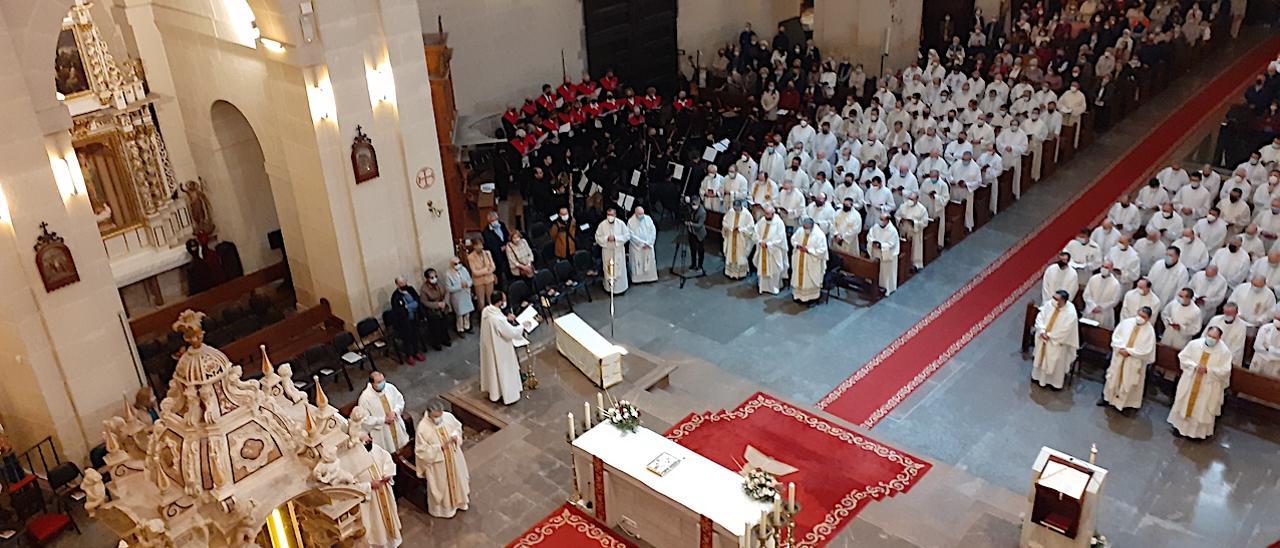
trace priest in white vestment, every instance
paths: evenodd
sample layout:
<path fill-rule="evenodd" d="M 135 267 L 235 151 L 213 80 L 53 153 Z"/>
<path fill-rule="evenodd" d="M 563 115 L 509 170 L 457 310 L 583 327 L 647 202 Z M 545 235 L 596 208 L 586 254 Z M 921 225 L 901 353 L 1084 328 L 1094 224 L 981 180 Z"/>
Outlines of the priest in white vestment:
<path fill-rule="evenodd" d="M 849 255 L 856 256 L 862 256 L 858 237 L 863 227 L 863 221 L 860 212 L 855 208 L 853 198 L 845 198 L 832 223 L 832 230 L 829 234 L 830 244 L 832 248 Z"/>
<path fill-rule="evenodd" d="M 1280 250 L 1273 250 L 1264 257 L 1260 257 L 1254 261 L 1250 267 L 1248 275 L 1250 278 L 1255 277 L 1263 277 L 1266 281 L 1267 286 L 1274 291 L 1280 288 Z"/>
<path fill-rule="evenodd" d="M 1249 282 L 1238 284 L 1232 291 L 1228 300 L 1237 304 L 1239 308 L 1240 318 L 1255 329 L 1271 321 L 1272 311 L 1277 306 L 1277 300 L 1273 291 L 1266 286 L 1264 277 L 1253 277 Z"/>
<path fill-rule="evenodd" d="M 895 217 L 899 225 L 906 231 L 908 240 L 912 247 L 912 267 L 918 270 L 924 267 L 924 231 L 930 221 L 930 216 L 926 207 L 919 202 L 919 196 L 917 192 L 908 192 L 903 203 L 898 207 Z"/>
<path fill-rule="evenodd" d="M 1179 248 L 1180 254 L 1179 261 L 1187 267 L 1188 271 L 1193 273 L 1204 269 L 1209 262 L 1209 254 L 1207 246 L 1197 237 L 1191 228 L 1182 229 L 1182 235 L 1169 246 Z"/>
<path fill-rule="evenodd" d="M 372 442 L 371 438 L 365 434 L 365 445 L 371 457 L 371 467 L 357 475 L 359 481 L 368 486 L 369 497 L 360 504 L 365 530 L 364 542 L 371 548 L 395 548 L 402 544 L 401 524 L 398 514 L 396 499 L 392 486 L 396 472 L 396 466 L 390 453 L 380 446 Z"/>
<path fill-rule="evenodd" d="M 1071 256 L 1070 265 L 1076 270 L 1081 288 L 1086 284 L 1093 272 L 1097 270 L 1104 258 L 1102 249 L 1090 239 L 1090 230 L 1085 228 L 1073 239 L 1067 243 L 1063 250 Z"/>
<path fill-rule="evenodd" d="M 1207 322 L 1217 311 L 1218 307 L 1225 301 L 1230 285 L 1224 277 L 1220 275 L 1218 266 L 1210 264 L 1206 269 L 1193 275 L 1188 286 L 1195 297 L 1194 303 L 1201 309 L 1203 320 Z"/>
<path fill-rule="evenodd" d="M 1128 194 L 1123 194 L 1117 203 L 1112 205 L 1108 212 L 1107 219 L 1111 221 L 1121 233 L 1131 235 L 1139 228 L 1143 226 L 1143 217 L 1141 209 L 1136 205 L 1132 203 Z"/>
<path fill-rule="evenodd" d="M 1043 303 L 1035 320 L 1035 338 L 1032 379 L 1042 386 L 1050 386 L 1056 389 L 1063 388 L 1065 376 L 1076 357 L 1079 341 L 1078 317 L 1075 308 L 1070 302 L 1070 297 L 1065 290 L 1057 290 L 1050 299 Z"/>
<path fill-rule="evenodd" d="M 401 414 L 405 405 L 404 398 L 398 389 L 386 380 L 381 372 L 374 371 L 370 374 L 368 384 L 358 399 L 358 405 L 367 413 L 362 423 L 364 431 L 369 433 L 374 443 L 390 452 L 395 452 L 408 443 L 409 439 Z"/>
<path fill-rule="evenodd" d="M 1222 333 L 1222 342 L 1232 351 L 1232 364 L 1236 367 L 1241 367 L 1243 363 L 1243 356 L 1246 345 L 1247 329 L 1243 321 L 1238 319 L 1238 309 L 1235 303 L 1228 302 L 1223 307 L 1223 313 L 1215 316 L 1209 320 L 1206 328 L 1218 328 Z"/>
<path fill-rule="evenodd" d="M 519 363 L 514 343 L 523 337 L 523 328 L 515 323 L 515 314 L 505 313 L 502 308 L 506 302 L 506 295 L 500 291 L 495 291 L 491 303 L 483 309 L 481 320 L 480 360 L 481 378 L 481 390 L 488 394 L 490 401 L 511 405 L 520 399 L 522 386 Z"/>
<path fill-rule="evenodd" d="M 750 270 L 749 258 L 753 245 L 755 222 L 750 211 L 744 207 L 745 200 L 738 199 L 734 201 L 731 209 L 723 215 L 721 230 L 723 237 L 722 250 L 724 257 L 725 276 L 731 279 L 741 279 L 747 276 Z"/>
<path fill-rule="evenodd" d="M 1254 372 L 1273 377 L 1280 377 L 1280 312 L 1269 318 L 1268 322 L 1258 328 L 1254 344 L 1254 353 L 1251 360 L 1249 369 Z"/>
<path fill-rule="evenodd" d="M 811 218 L 806 218 L 802 220 L 802 227 L 792 235 L 791 242 L 793 250 L 792 265 L 792 293 L 795 300 L 801 303 L 816 303 L 821 291 L 828 258 L 827 237 Z"/>
<path fill-rule="evenodd" d="M 897 229 L 890 221 L 888 214 L 881 214 L 877 223 L 873 225 L 868 232 L 867 241 L 867 251 L 870 258 L 879 262 L 879 286 L 889 295 L 896 291 L 898 280 L 898 258 L 901 238 Z"/>
<path fill-rule="evenodd" d="M 950 192 L 947 183 L 942 180 L 939 171 L 932 168 L 923 179 L 921 184 L 920 199 L 929 211 L 930 218 L 938 224 L 937 236 L 939 249 L 945 247 L 946 221 L 946 208 L 950 200 Z"/>
<path fill-rule="evenodd" d="M 1110 219 L 1104 218 L 1101 224 L 1093 229 L 1089 236 L 1089 240 L 1095 244 L 1102 254 L 1106 254 L 1110 249 L 1116 245 L 1123 234 Z"/>
<path fill-rule="evenodd" d="M 1070 267 L 1071 257 L 1069 253 L 1060 252 L 1056 262 L 1051 264 L 1047 267 L 1043 276 L 1041 298 L 1042 303 L 1050 301 L 1058 290 L 1062 290 L 1067 293 L 1069 301 L 1073 299 L 1079 288 L 1078 277 L 1076 271 Z"/>
<path fill-rule="evenodd" d="M 1147 307 L 1154 311 L 1161 310 L 1161 302 L 1151 289 L 1150 281 L 1145 278 L 1140 278 L 1135 284 L 1135 288 L 1127 292 L 1122 300 L 1122 306 L 1119 318 L 1120 321 L 1137 316 L 1138 311 L 1143 307 Z"/>
<path fill-rule="evenodd" d="M 1164 241 L 1159 238 L 1158 233 L 1147 231 L 1145 236 L 1134 243 L 1133 247 L 1140 259 L 1141 270 L 1144 274 L 1150 270 L 1154 264 L 1164 260 L 1168 248 Z"/>
<path fill-rule="evenodd" d="M 1242 249 L 1240 236 L 1233 236 L 1228 240 L 1227 245 L 1215 251 L 1211 258 L 1210 265 L 1217 267 L 1219 273 L 1226 281 L 1229 287 L 1233 287 L 1243 282 L 1248 278 L 1248 274 L 1251 267 L 1249 254 Z"/>
<path fill-rule="evenodd" d="M 825 234 L 829 234 L 836 213 L 832 206 L 827 201 L 829 194 L 823 192 L 812 194 L 812 202 L 805 207 L 802 217 L 812 219 L 817 227 Z"/>
<path fill-rule="evenodd" d="M 718 167 L 714 164 L 709 164 L 706 169 L 706 174 L 700 184 L 699 193 L 708 210 L 718 212 L 723 211 L 721 204 L 721 200 L 723 177 L 718 174 Z"/>
<path fill-rule="evenodd" d="M 1221 218 L 1220 210 L 1216 207 L 1212 207 L 1204 218 L 1199 219 L 1193 226 L 1193 230 L 1196 235 L 1205 245 L 1211 254 L 1225 244 L 1228 236 L 1229 224 Z"/>
<path fill-rule="evenodd" d="M 721 205 L 724 209 L 719 211 L 727 211 L 734 200 L 746 198 L 750 188 L 750 182 L 739 170 L 736 163 L 728 167 L 722 180 L 721 189 Z"/>
<path fill-rule="evenodd" d="M 1113 270 L 1120 280 L 1122 288 L 1132 287 L 1133 283 L 1145 272 L 1141 267 L 1141 259 L 1130 243 L 1130 235 L 1122 235 L 1114 246 L 1107 252 L 1105 259 L 1113 263 Z"/>
<path fill-rule="evenodd" d="M 1104 261 L 1098 273 L 1093 275 L 1086 284 L 1082 296 L 1084 303 L 1084 317 L 1097 322 L 1102 328 L 1111 329 L 1115 326 L 1115 309 L 1122 296 L 1121 287 L 1116 277 L 1112 272 L 1112 262 Z"/>
<path fill-rule="evenodd" d="M 630 235 L 628 261 L 631 282 L 638 283 L 652 282 L 658 280 L 658 269 L 656 261 L 655 245 L 657 233 L 656 228 L 651 217 L 647 215 L 642 207 L 636 206 L 633 214 L 627 224 Z"/>
<path fill-rule="evenodd" d="M 769 205 L 773 205 L 779 191 L 777 184 L 774 180 L 769 179 L 765 172 L 761 171 L 757 176 L 751 187 L 750 194 L 750 204 L 762 207 Z"/>
<path fill-rule="evenodd" d="M 417 427 L 415 449 L 417 475 L 427 481 L 428 491 L 428 511 L 431 516 L 450 519 L 459 510 L 467 510 L 469 506 L 469 471 L 462 449 L 463 429 L 461 424 L 452 413 L 446 412 L 442 403 L 437 401 L 429 404 L 428 411 Z"/>
<path fill-rule="evenodd" d="M 1178 291 L 1187 286 L 1190 280 L 1188 268 L 1179 261 L 1180 255 L 1179 248 L 1171 247 L 1166 250 L 1166 257 L 1164 261 L 1154 264 L 1148 273 L 1147 278 L 1152 282 L 1152 289 L 1160 299 L 1162 303 L 1172 302 Z"/>
<path fill-rule="evenodd" d="M 1193 301 L 1193 294 L 1189 288 L 1185 288 L 1179 291 L 1174 301 L 1166 304 L 1161 314 L 1161 321 L 1164 328 L 1159 343 L 1180 350 L 1201 331 L 1203 319 L 1200 310 Z"/>
<path fill-rule="evenodd" d="M 799 218 L 803 213 L 806 202 L 803 193 L 795 187 L 792 181 L 784 179 L 781 189 L 775 201 L 776 207 L 784 225 L 790 228 L 794 228 L 798 226 Z"/>
<path fill-rule="evenodd" d="M 1203 337 L 1189 342 L 1178 355 L 1182 371 L 1178 381 L 1173 404 L 1167 419 L 1181 436 L 1196 439 L 1205 439 L 1213 434 L 1216 419 L 1220 414 L 1226 390 L 1229 385 L 1232 369 L 1230 349 L 1220 341 L 1222 333 L 1216 328 L 1209 328 Z"/>
<path fill-rule="evenodd" d="M 1029 144 L 1027 135 L 1020 127 L 1020 122 L 1017 117 L 1010 121 L 1010 126 L 1001 132 L 996 139 L 997 150 L 1004 159 L 1005 169 L 1012 167 L 1014 171 L 1012 190 L 1015 197 L 1020 197 L 1020 189 L 1024 176 L 1029 178 L 1030 174 L 1022 174 L 1022 157 L 1027 153 Z"/>
<path fill-rule="evenodd" d="M 626 224 L 618 221 L 616 217 L 616 209 L 611 207 L 607 211 L 606 219 L 598 225 L 595 235 L 596 242 L 602 249 L 602 267 L 604 271 L 603 282 L 605 291 L 614 294 L 624 293 L 628 288 L 628 281 L 626 255 L 626 246 L 630 239 L 630 232 Z"/>
<path fill-rule="evenodd" d="M 1151 323 L 1152 309 L 1142 306 L 1135 316 L 1121 321 L 1113 332 L 1111 340 L 1112 354 L 1110 363 L 1106 373 L 1102 397 L 1097 403 L 1101 406 L 1109 404 L 1122 412 L 1129 408 L 1140 408 L 1143 398 L 1146 366 L 1154 360 L 1156 348 L 1156 336 Z"/>
<path fill-rule="evenodd" d="M 780 216 L 776 214 L 773 206 L 765 206 L 763 217 L 756 222 L 753 239 L 756 246 L 754 257 L 758 278 L 758 288 L 760 293 L 778 294 L 786 277 L 789 266 L 786 231 Z"/>
<path fill-rule="evenodd" d="M 973 212 L 972 191 L 980 186 L 982 181 L 981 166 L 973 160 L 972 153 L 966 150 L 962 155 L 960 160 L 951 165 L 949 174 L 951 187 L 951 196 L 953 200 L 965 202 L 965 228 L 971 231 L 974 225 Z"/>

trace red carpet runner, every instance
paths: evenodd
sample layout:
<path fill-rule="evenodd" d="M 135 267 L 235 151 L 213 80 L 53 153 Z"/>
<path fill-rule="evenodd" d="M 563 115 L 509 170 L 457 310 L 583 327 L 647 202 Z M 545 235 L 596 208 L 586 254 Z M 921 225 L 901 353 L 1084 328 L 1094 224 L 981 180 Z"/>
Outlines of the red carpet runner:
<path fill-rule="evenodd" d="M 677 424 L 666 434 L 668 438 L 732 470 L 740 470 L 747 444 L 768 456 L 799 469 L 779 479 L 798 484 L 800 512 L 795 531 L 801 547 L 825 546 L 868 502 L 908 491 L 929 469 L 930 464 L 764 394 L 758 392 L 734 410 L 691 415 Z"/>
<path fill-rule="evenodd" d="M 536 546 L 542 548 L 584 548 L 597 546 L 607 548 L 635 548 L 634 544 L 624 540 L 573 505 L 565 504 L 544 518 L 515 540 L 508 544 L 506 548 L 523 548 Z"/>
<path fill-rule="evenodd" d="M 1253 79 L 1280 48 L 1280 38 L 1273 38 L 1254 48 L 1180 107 L 1066 206 L 1056 217 L 1046 221 L 903 334 L 816 404 L 818 408 L 867 428 L 874 426 L 1013 303 L 1029 287 L 1038 283 L 1048 262 L 1079 229 L 1098 219 L 1118 196 L 1159 168 L 1169 150 L 1223 103 L 1240 101 L 1239 91 Z"/>

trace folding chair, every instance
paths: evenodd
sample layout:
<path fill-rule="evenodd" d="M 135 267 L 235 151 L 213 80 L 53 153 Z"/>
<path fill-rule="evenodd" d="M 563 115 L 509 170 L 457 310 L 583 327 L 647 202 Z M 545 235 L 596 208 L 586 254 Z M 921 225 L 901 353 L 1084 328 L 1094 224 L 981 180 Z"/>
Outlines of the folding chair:
<path fill-rule="evenodd" d="M 341 361 L 348 366 L 353 365 L 363 370 L 366 363 L 371 370 L 377 370 L 376 365 L 368 354 L 363 353 L 356 343 L 355 336 L 346 331 L 342 331 L 334 336 L 330 343 L 331 346 Z"/>

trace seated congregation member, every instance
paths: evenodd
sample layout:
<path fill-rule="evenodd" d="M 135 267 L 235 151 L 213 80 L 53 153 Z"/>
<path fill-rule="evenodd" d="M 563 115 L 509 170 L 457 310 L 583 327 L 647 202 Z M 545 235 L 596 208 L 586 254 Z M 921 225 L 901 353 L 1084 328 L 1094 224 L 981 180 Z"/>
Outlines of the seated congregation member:
<path fill-rule="evenodd" d="M 656 242 L 657 231 L 651 217 L 646 214 L 644 208 L 636 205 L 632 216 L 628 221 L 627 225 L 631 235 L 629 243 L 628 263 L 632 282 L 637 283 L 652 282 L 658 280 L 658 270 L 654 246 Z"/>
<path fill-rule="evenodd" d="M 514 279 L 532 279 L 535 269 L 533 252 L 528 242 L 519 231 L 511 231 L 508 243 L 504 246 L 506 261 L 510 268 L 510 273 Z"/>
<path fill-rule="evenodd" d="M 755 229 L 755 222 L 750 211 L 744 206 L 745 200 L 738 199 L 733 201 L 732 208 L 723 216 L 721 231 L 723 238 L 723 248 L 725 275 L 731 279 L 741 279 L 746 277 L 750 270 L 750 257 Z"/>
<path fill-rule="evenodd" d="M 422 321 L 421 300 L 417 291 L 401 276 L 395 279 L 396 288 L 392 293 L 390 300 L 391 313 L 390 318 L 395 335 L 402 341 L 405 364 L 412 365 L 418 361 L 425 361 L 421 346 L 421 339 L 418 327 Z"/>
<path fill-rule="evenodd" d="M 426 341 L 436 350 L 441 350 L 443 346 L 451 346 L 451 338 L 449 334 L 448 318 L 450 313 L 450 296 L 447 288 L 441 281 L 435 268 L 429 268 L 424 273 L 424 281 L 420 294 L 422 300 L 420 308 L 424 309 L 423 316 L 425 325 Z"/>
<path fill-rule="evenodd" d="M 1203 337 L 1190 341 L 1178 356 L 1182 371 L 1177 383 L 1174 402 L 1167 419 L 1180 436 L 1196 439 L 1204 439 L 1212 435 L 1217 417 L 1220 413 L 1226 390 L 1230 382 L 1232 353 L 1221 341 L 1222 333 L 1217 327 L 1209 327 Z"/>
<path fill-rule="evenodd" d="M 1280 377 L 1280 311 L 1269 317 L 1265 324 L 1258 327 L 1254 345 L 1254 353 L 1251 360 L 1249 369 L 1260 374 L 1275 377 Z"/>
<path fill-rule="evenodd" d="M 897 290 L 898 279 L 898 258 L 901 238 L 896 226 L 892 224 L 887 213 L 881 213 L 877 223 L 873 224 L 868 233 L 867 239 L 868 253 L 869 257 L 879 263 L 879 284 L 888 296 Z"/>
<path fill-rule="evenodd" d="M 446 274 L 445 281 L 445 286 L 449 293 L 450 305 L 456 317 L 455 329 L 459 335 L 471 330 L 471 315 L 475 308 L 473 298 L 474 284 L 469 272 L 459 257 L 455 256 L 450 259 L 450 267 Z"/>
<path fill-rule="evenodd" d="M 1191 338 L 1201 331 L 1203 321 L 1200 309 L 1193 301 L 1193 292 L 1188 288 L 1182 288 L 1172 302 L 1166 304 L 1161 314 L 1161 321 L 1164 327 L 1160 343 L 1178 350 L 1182 349 Z"/>
<path fill-rule="evenodd" d="M 1114 265 L 1109 261 L 1103 261 L 1098 273 L 1093 275 L 1086 284 L 1082 295 L 1084 303 L 1084 317 L 1097 322 L 1102 328 L 1111 329 L 1115 326 L 1115 308 L 1119 303 L 1122 296 L 1120 283 L 1112 271 Z"/>
<path fill-rule="evenodd" d="M 1168 303 L 1172 302 L 1178 291 L 1182 288 L 1187 286 L 1190 280 L 1189 271 L 1185 265 L 1180 262 L 1181 251 L 1176 247 L 1168 247 L 1164 261 L 1155 263 L 1148 272 L 1146 278 L 1151 281 L 1152 289 L 1160 299 L 1161 303 Z"/>
<path fill-rule="evenodd" d="M 1212 328 L 1218 328 L 1222 333 L 1221 341 L 1232 351 L 1232 364 L 1236 367 L 1241 367 L 1243 362 L 1243 356 L 1246 344 L 1247 328 L 1243 321 L 1238 319 L 1238 309 L 1236 304 L 1228 301 L 1223 307 L 1223 313 L 1210 319 L 1205 330 Z"/>
<path fill-rule="evenodd" d="M 1134 316 L 1121 321 L 1113 332 L 1111 341 L 1112 353 L 1110 364 L 1107 370 L 1102 396 L 1096 403 L 1100 406 L 1110 405 L 1120 411 L 1139 408 L 1142 402 L 1145 383 L 1145 372 L 1147 365 L 1154 361 L 1156 348 L 1156 336 L 1150 321 L 1153 313 L 1151 308 L 1144 306 L 1139 308 Z"/>
<path fill-rule="evenodd" d="M 1075 358 L 1079 343 L 1079 334 L 1077 313 L 1070 301 L 1070 295 L 1064 290 L 1056 290 L 1051 298 L 1043 303 L 1035 320 L 1035 337 L 1032 379 L 1042 386 L 1050 386 L 1056 389 L 1062 389 L 1066 374 Z"/>
<path fill-rule="evenodd" d="M 753 259 L 758 273 L 758 288 L 760 293 L 778 294 L 786 278 L 789 264 L 785 226 L 772 205 L 765 205 L 764 214 L 756 223 L 753 237 L 756 247 Z"/>
<path fill-rule="evenodd" d="M 1260 276 L 1254 276 L 1249 281 L 1237 285 L 1227 299 L 1238 305 L 1240 318 L 1256 329 L 1271 321 L 1272 310 L 1276 307 L 1277 301 L 1276 297 L 1272 290 L 1266 286 L 1265 279 Z"/>
<path fill-rule="evenodd" d="M 801 223 L 801 228 L 792 235 L 791 242 L 793 253 L 792 261 L 793 269 L 792 276 L 793 284 L 792 291 L 794 299 L 798 302 L 808 304 L 816 304 L 822 288 L 828 258 L 827 237 L 812 218 L 804 218 Z"/>

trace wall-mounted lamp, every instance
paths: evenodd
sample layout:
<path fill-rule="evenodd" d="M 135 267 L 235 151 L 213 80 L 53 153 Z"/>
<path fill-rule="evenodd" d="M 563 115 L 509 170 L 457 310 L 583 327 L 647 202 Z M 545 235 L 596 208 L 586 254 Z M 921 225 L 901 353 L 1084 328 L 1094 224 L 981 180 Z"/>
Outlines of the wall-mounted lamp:
<path fill-rule="evenodd" d="M 391 67 L 388 61 L 377 66 L 367 69 L 366 77 L 370 94 L 371 102 L 375 105 L 380 102 L 395 102 L 395 82 Z"/>
<path fill-rule="evenodd" d="M 276 53 L 282 53 L 286 51 L 286 46 L 281 42 L 271 39 L 263 37 L 259 37 L 258 40 L 263 47 L 269 51 Z"/>
<path fill-rule="evenodd" d="M 432 200 L 428 200 L 426 204 L 428 210 L 434 217 L 439 218 L 444 214 L 443 210 L 435 206 Z"/>
<path fill-rule="evenodd" d="M 76 155 L 72 152 L 65 158 L 50 157 L 50 163 L 55 177 L 55 181 L 61 196 L 65 202 L 73 196 L 86 193 L 85 182 Z"/>
<path fill-rule="evenodd" d="M 307 87 L 308 99 L 314 123 L 318 123 L 322 120 L 333 120 L 336 116 L 336 103 L 331 85 L 327 78 L 317 73 L 315 82 Z"/>
<path fill-rule="evenodd" d="M 7 224 L 11 224 L 12 220 L 9 209 L 7 200 L 2 187 L 0 187 L 0 223 Z"/>

